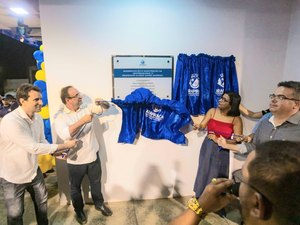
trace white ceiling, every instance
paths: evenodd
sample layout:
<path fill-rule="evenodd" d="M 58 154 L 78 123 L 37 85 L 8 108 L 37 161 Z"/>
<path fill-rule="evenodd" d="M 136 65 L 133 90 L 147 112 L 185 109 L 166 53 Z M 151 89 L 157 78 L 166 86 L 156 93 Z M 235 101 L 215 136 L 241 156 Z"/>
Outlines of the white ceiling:
<path fill-rule="evenodd" d="M 20 18 L 23 19 L 24 24 L 28 26 L 30 28 L 30 32 L 27 34 L 32 38 L 33 38 L 37 40 L 41 40 L 40 18 L 39 13 L 39 1 L 37 0 L 0 0 L 0 29 L 9 30 L 15 31 L 18 26 L 18 21 Z M 21 7 L 25 9 L 29 14 L 20 17 L 10 10 L 11 7 Z"/>

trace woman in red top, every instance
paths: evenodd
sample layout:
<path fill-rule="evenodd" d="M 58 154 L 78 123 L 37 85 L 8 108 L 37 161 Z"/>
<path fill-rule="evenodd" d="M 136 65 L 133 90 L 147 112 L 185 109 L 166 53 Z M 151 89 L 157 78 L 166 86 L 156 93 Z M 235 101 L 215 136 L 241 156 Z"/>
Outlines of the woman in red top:
<path fill-rule="evenodd" d="M 218 137 L 222 136 L 227 139 L 231 139 L 233 134 L 237 135 L 241 135 L 243 130 L 242 123 L 240 116 L 239 105 L 242 98 L 237 94 L 232 92 L 228 92 L 223 94 L 219 101 L 219 104 L 217 108 L 211 108 L 207 113 L 203 119 L 200 124 L 196 124 L 193 126 L 197 129 L 203 129 L 207 127 L 207 135 L 201 147 L 199 159 L 198 169 L 194 186 L 194 191 L 197 198 L 201 195 L 203 191 L 207 184 L 211 182 L 212 178 L 217 178 L 219 177 L 228 178 L 229 168 L 229 150 L 218 146 L 217 141 Z"/>

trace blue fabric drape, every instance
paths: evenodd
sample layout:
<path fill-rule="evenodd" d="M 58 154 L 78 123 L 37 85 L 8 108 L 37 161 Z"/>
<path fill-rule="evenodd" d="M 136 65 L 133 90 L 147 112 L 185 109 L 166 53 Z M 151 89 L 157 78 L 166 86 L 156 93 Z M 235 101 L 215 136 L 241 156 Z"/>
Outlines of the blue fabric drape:
<path fill-rule="evenodd" d="M 129 95 L 126 96 L 125 100 L 116 99 L 112 99 L 112 102 L 119 106 L 122 110 L 122 125 L 118 141 L 120 143 L 133 143 L 139 132 L 145 137 L 153 139 L 166 139 L 178 144 L 186 144 L 186 139 L 184 135 L 179 129 L 191 122 L 190 114 L 182 103 L 173 100 L 161 99 L 152 94 L 150 90 L 143 88 L 138 88 Z"/>
<path fill-rule="evenodd" d="M 204 54 L 193 55 L 179 54 L 177 60 L 175 78 L 173 90 L 173 100 L 179 101 L 185 105 L 190 113 L 193 115 L 205 114 L 211 107 L 217 107 L 219 98 L 221 97 L 224 92 L 231 91 L 237 93 L 239 92 L 237 75 L 235 65 L 235 56 L 224 57 L 216 56 L 211 56 Z"/>

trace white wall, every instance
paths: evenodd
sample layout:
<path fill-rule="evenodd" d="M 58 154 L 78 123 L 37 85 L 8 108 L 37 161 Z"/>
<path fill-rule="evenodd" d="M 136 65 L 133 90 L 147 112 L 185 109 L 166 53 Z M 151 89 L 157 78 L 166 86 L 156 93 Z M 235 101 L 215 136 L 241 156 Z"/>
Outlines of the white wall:
<path fill-rule="evenodd" d="M 126 0 L 87 0 L 83 1 L 75 0 L 40 0 L 41 21 L 51 119 L 60 105 L 59 94 L 61 87 L 72 84 L 82 92 L 92 97 L 101 96 L 106 99 L 112 98 L 112 74 L 111 55 L 172 55 L 176 58 L 179 53 L 205 53 L 213 55 L 228 56 L 232 54 L 237 58 L 236 64 L 240 83 L 240 89 L 244 104 L 254 110 L 260 110 L 268 107 L 268 94 L 272 92 L 277 82 L 282 80 L 290 19 L 290 2 L 285 0 L 246 1 L 240 0 L 217 1 L 213 0 L 154 0 L 150 1 Z M 141 137 L 135 145 L 125 145 L 116 143 L 122 120 L 120 112 L 115 108 L 111 110 L 112 115 L 103 117 L 103 147 L 101 152 L 104 180 L 105 198 L 109 201 L 127 200 L 131 198 L 152 198 L 172 196 L 175 183 L 181 195 L 191 195 L 197 167 L 199 151 L 204 135 L 200 137 L 194 132 L 187 133 L 188 146 L 180 146 L 164 140 L 154 141 Z M 246 121 L 246 133 L 250 132 L 253 122 Z"/>
<path fill-rule="evenodd" d="M 282 80 L 300 80 L 300 68 L 299 64 L 300 52 L 300 47 L 299 43 L 300 37 L 300 0 L 293 0 L 291 16 L 291 21 L 290 26 L 288 43 L 286 60 L 284 74 L 284 79 Z"/>

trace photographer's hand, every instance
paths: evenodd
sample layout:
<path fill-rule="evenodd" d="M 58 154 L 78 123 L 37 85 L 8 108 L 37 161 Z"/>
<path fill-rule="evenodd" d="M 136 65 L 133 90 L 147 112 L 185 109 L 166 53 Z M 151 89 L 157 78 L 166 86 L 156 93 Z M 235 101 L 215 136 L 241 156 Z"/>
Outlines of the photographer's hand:
<path fill-rule="evenodd" d="M 198 200 L 199 205 L 203 210 L 204 213 L 214 212 L 219 210 L 223 208 L 232 201 L 237 198 L 233 195 L 228 193 L 227 191 L 232 185 L 234 181 L 223 178 L 213 179 L 213 182 L 208 185 Z M 187 209 L 180 215 L 171 221 L 168 225 L 198 225 L 202 218 L 191 209 Z"/>
<path fill-rule="evenodd" d="M 233 195 L 228 193 L 227 190 L 232 186 L 233 182 L 234 181 L 223 178 L 217 178 L 213 182 L 206 186 L 205 190 L 199 198 L 198 201 L 204 212 L 208 213 L 211 212 L 215 212 L 223 208 L 232 201 L 237 198 Z"/>

